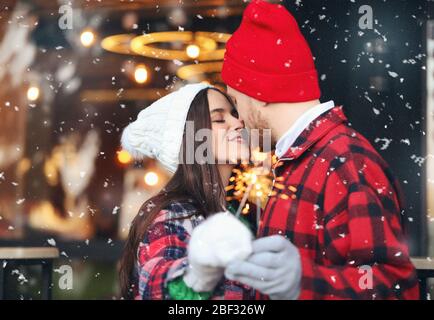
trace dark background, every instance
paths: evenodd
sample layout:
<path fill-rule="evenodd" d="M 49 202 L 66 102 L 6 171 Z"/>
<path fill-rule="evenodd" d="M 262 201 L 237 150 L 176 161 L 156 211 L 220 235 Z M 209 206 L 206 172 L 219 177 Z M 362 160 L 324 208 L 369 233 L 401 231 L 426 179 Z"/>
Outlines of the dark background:
<path fill-rule="evenodd" d="M 425 64 L 426 60 L 425 35 L 426 22 L 433 13 L 433 2 L 418 0 L 358 1 L 328 0 L 326 1 L 302 1 L 300 6 L 293 1 L 285 1 L 285 5 L 296 18 L 316 57 L 316 65 L 320 75 L 326 74 L 325 80 L 321 82 L 322 100 L 334 100 L 336 104 L 343 105 L 346 114 L 354 128 L 367 137 L 389 164 L 400 181 L 406 196 L 406 208 L 403 221 L 410 240 L 411 251 L 414 256 L 426 254 L 427 243 L 426 226 L 426 213 L 424 189 L 425 180 L 423 168 L 417 157 L 424 157 L 424 146 L 426 139 L 424 135 L 425 117 Z M 360 30 L 359 25 L 359 18 L 363 15 L 358 13 L 360 5 L 369 5 L 373 8 L 374 30 Z M 369 50 L 366 44 L 371 41 L 373 48 L 377 40 L 381 40 L 379 51 Z M 382 151 L 384 138 L 392 140 L 388 147 Z M 397 78 L 390 77 L 388 71 L 398 73 Z M 319 15 L 326 15 L 323 19 L 318 19 Z M 369 58 L 375 58 L 374 63 L 370 62 Z"/>

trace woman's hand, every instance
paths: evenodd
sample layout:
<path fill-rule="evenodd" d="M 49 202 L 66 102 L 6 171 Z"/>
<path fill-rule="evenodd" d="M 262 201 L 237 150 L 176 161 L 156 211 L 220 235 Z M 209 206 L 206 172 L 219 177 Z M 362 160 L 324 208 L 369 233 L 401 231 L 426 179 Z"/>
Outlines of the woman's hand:
<path fill-rule="evenodd" d="M 185 284 L 196 292 L 209 292 L 213 291 L 217 284 L 223 276 L 224 272 L 224 268 L 212 267 L 207 266 L 197 262 L 189 260 L 189 265 L 187 270 L 184 276 L 184 280 Z"/>
<path fill-rule="evenodd" d="M 241 222 L 231 214 L 227 212 L 221 212 L 213 215 L 203 222 L 193 230 L 188 246 L 188 257 L 189 267 L 184 277 L 185 283 L 196 292 L 201 292 L 212 291 L 222 277 L 224 272 L 224 268 L 232 261 L 245 259 L 252 253 L 252 236 L 250 230 Z"/>

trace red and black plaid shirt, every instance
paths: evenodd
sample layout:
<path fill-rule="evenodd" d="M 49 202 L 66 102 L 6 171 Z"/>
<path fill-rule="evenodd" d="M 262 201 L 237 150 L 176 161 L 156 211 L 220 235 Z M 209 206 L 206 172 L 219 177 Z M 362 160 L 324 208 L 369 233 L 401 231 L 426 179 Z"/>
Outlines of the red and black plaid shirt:
<path fill-rule="evenodd" d="M 187 253 L 188 243 L 193 229 L 205 219 L 191 202 L 185 201 L 181 202 L 172 202 L 163 210 L 161 210 L 147 231 L 143 240 L 140 244 L 138 249 L 137 256 L 136 275 L 137 279 L 137 290 L 135 298 L 139 300 L 168 300 L 172 299 L 169 293 L 167 285 L 170 281 L 183 276 L 188 266 Z M 211 298 L 217 300 L 221 299 L 232 300 L 248 300 L 254 298 L 254 292 L 246 286 L 227 279 L 222 279 L 215 289 Z"/>
<path fill-rule="evenodd" d="M 324 113 L 310 124 L 276 165 L 275 170 L 276 179 L 271 195 L 261 218 L 258 234 L 261 237 L 277 234 L 285 235 L 300 251 L 302 262 L 302 278 L 300 299 L 419 299 L 418 284 L 414 267 L 410 261 L 409 254 L 400 223 L 401 209 L 401 194 L 399 186 L 386 163 L 365 138 L 346 124 L 347 120 L 341 107 L 336 107 Z M 268 298 L 258 293 L 257 298 Z"/>

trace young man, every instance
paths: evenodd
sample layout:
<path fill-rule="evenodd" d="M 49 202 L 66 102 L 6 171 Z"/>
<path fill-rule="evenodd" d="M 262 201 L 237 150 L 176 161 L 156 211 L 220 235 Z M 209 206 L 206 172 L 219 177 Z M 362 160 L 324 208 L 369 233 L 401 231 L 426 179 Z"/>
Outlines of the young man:
<path fill-rule="evenodd" d="M 253 246 L 254 252 L 247 261 L 233 263 L 225 270 L 226 277 L 240 282 L 257 290 L 256 298 L 287 299 L 418 299 L 419 295 L 415 270 L 410 261 L 400 222 L 402 207 L 398 184 L 386 163 L 363 136 L 347 125 L 347 120 L 341 108 L 334 105 L 333 101 L 320 104 L 320 91 L 312 54 L 295 20 L 283 6 L 255 0 L 245 10 L 241 25 L 228 42 L 222 73 L 228 92 L 235 100 L 239 114 L 249 128 L 271 129 L 276 145 L 277 164 L 274 169 L 275 183 L 260 222 L 258 237 Z"/>

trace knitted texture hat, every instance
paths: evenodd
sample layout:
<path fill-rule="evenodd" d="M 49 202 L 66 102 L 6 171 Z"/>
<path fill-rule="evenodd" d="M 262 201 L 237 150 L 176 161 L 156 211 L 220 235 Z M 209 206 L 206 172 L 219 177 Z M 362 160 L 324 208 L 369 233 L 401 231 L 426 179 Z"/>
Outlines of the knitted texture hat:
<path fill-rule="evenodd" d="M 294 18 L 282 5 L 273 4 L 260 0 L 253 0 L 245 9 L 241 24 L 227 43 L 222 72 L 222 78 L 227 85 L 249 96 L 264 102 L 300 102 L 314 100 L 320 98 L 320 90 L 318 82 L 318 77 L 311 51 Z"/>
<path fill-rule="evenodd" d="M 123 131 L 121 139 L 121 145 L 127 151 L 136 159 L 147 157 L 158 160 L 166 169 L 173 173 L 175 172 L 179 163 L 179 157 L 188 111 L 193 100 L 200 91 L 211 86 L 204 84 L 189 84 L 176 91 L 171 93 L 156 101 L 140 112 L 136 120 L 128 125 Z"/>

